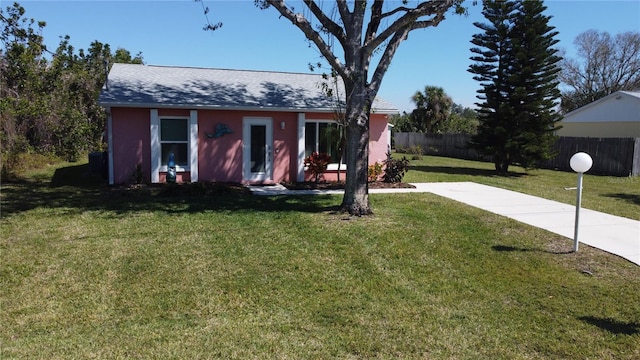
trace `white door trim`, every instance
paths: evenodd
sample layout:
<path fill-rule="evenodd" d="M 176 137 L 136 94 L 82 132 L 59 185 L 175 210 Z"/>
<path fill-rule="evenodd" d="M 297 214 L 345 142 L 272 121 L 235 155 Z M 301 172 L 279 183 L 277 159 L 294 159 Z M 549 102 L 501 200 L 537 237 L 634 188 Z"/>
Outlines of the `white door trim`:
<path fill-rule="evenodd" d="M 199 168 L 199 164 L 198 151 L 199 147 L 198 140 L 198 110 L 190 110 L 189 125 L 189 133 L 190 141 L 189 139 L 190 148 L 189 152 L 190 156 L 190 182 L 198 182 L 199 174 L 198 172 Z"/>
<path fill-rule="evenodd" d="M 304 169 L 305 147 L 305 130 L 306 118 L 305 113 L 298 113 L 298 141 L 297 170 L 297 182 L 304 182 Z"/>
<path fill-rule="evenodd" d="M 273 176 L 273 119 L 264 117 L 245 117 L 243 120 L 243 181 L 267 181 L 272 180 Z M 265 161 L 264 171 L 256 172 L 252 170 L 251 157 L 252 153 L 251 144 L 251 132 L 252 126 L 265 126 L 265 147 L 264 151 Z"/>

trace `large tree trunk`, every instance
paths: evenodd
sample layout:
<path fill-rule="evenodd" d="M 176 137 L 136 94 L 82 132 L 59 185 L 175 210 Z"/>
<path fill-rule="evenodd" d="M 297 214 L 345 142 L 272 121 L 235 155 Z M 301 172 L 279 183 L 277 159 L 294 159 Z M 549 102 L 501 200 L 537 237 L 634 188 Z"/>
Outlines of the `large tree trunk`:
<path fill-rule="evenodd" d="M 324 58 L 345 83 L 346 96 L 347 142 L 346 152 L 347 174 L 342 209 L 354 215 L 364 215 L 372 213 L 368 197 L 368 173 L 369 117 L 372 103 L 379 89 L 383 78 L 399 45 L 413 30 L 436 26 L 444 19 L 444 15 L 451 7 L 455 7 L 456 13 L 461 14 L 466 10 L 461 6 L 462 0 L 440 0 L 420 1 L 413 7 L 404 3 L 396 8 L 386 9 L 384 1 L 337 1 L 331 12 L 324 13 L 322 2 L 311 0 L 304 2 L 309 12 L 298 13 L 284 0 L 256 0 L 256 5 L 264 9 L 270 6 L 275 7 L 281 15 L 297 26 L 318 49 Z M 369 72 L 371 59 L 377 51 L 381 51 L 380 59 L 371 76 Z M 322 26 L 317 26 L 315 22 L 310 21 L 304 16 L 314 16 Z M 344 59 L 337 57 L 338 46 L 344 50 Z M 371 17 L 369 23 L 365 25 L 365 16 Z"/>
<path fill-rule="evenodd" d="M 511 162 L 508 155 L 504 154 L 495 154 L 494 157 L 494 163 L 496 171 L 498 175 L 505 176 L 508 174 L 508 169 L 511 163 Z"/>
<path fill-rule="evenodd" d="M 345 189 L 343 200 L 341 207 L 343 211 L 353 215 L 359 216 L 372 214 L 368 194 L 368 162 L 369 140 L 369 122 L 370 106 L 371 102 L 368 97 L 364 84 L 355 84 L 352 92 L 353 96 L 348 96 L 346 108 L 346 117 L 348 125 L 346 152 L 346 163 L 347 167 Z"/>

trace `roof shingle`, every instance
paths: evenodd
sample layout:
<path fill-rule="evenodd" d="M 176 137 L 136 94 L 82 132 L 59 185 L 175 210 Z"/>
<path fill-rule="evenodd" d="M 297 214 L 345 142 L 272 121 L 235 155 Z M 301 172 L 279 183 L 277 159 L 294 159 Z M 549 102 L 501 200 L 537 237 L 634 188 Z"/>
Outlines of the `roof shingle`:
<path fill-rule="evenodd" d="M 157 66 L 130 64 L 113 64 L 108 76 L 107 87 L 101 92 L 99 103 L 104 106 L 143 107 L 171 107 L 245 110 L 249 109 L 334 112 L 334 101 L 323 92 L 321 84 L 327 81 L 320 75 L 310 74 L 260 71 L 179 67 Z M 378 97 L 374 102 L 372 112 L 393 114 L 399 112 L 394 106 Z"/>

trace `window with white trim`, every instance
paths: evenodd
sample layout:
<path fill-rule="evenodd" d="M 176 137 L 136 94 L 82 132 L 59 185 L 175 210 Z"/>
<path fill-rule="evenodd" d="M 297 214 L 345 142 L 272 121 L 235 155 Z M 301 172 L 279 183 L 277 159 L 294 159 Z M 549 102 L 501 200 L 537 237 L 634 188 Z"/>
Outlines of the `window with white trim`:
<path fill-rule="evenodd" d="M 161 166 L 166 168 L 170 154 L 173 153 L 177 168 L 183 170 L 189 167 L 189 118 L 160 118 L 160 126 Z"/>
<path fill-rule="evenodd" d="M 340 134 L 342 130 L 336 122 L 322 121 L 307 121 L 305 124 L 305 157 L 309 156 L 312 152 L 325 153 L 331 155 L 331 164 L 337 164 L 340 162 L 338 149 L 340 140 Z"/>

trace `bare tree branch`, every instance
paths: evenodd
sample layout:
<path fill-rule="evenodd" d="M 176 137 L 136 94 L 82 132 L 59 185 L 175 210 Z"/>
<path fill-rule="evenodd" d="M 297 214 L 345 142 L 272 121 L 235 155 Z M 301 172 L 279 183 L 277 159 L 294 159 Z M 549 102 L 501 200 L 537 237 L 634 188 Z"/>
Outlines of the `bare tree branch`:
<path fill-rule="evenodd" d="M 342 28 L 336 23 L 328 17 L 316 3 L 315 1 L 311 0 L 303 0 L 312 13 L 320 22 L 325 29 L 334 36 L 335 36 L 342 46 L 344 46 L 346 41 L 346 37 L 344 32 Z"/>
<path fill-rule="evenodd" d="M 391 63 L 391 61 L 400 44 L 408 35 L 411 29 L 407 26 L 403 31 L 397 31 L 389 43 L 388 43 L 372 77 L 371 82 L 369 86 L 370 91 L 374 97 L 377 93 L 381 85 L 382 80 Z"/>
<path fill-rule="evenodd" d="M 341 18 L 343 21 L 343 23 L 349 23 L 347 22 L 350 21 L 351 12 L 349 11 L 347 2 L 344 0 L 336 0 L 337 5 Z"/>
<path fill-rule="evenodd" d="M 365 38 L 365 42 L 367 42 L 374 38 L 377 32 L 382 19 L 383 18 L 382 13 L 382 8 L 385 0 L 377 0 L 373 2 L 372 8 L 371 15 Z"/>
<path fill-rule="evenodd" d="M 316 45 L 318 49 L 334 70 L 335 69 L 342 77 L 346 78 L 348 75 L 345 70 L 344 64 L 335 56 L 331 48 L 322 38 L 318 32 L 314 30 L 310 22 L 301 14 L 294 14 L 287 6 L 284 0 L 267 0 L 267 3 L 275 8 L 281 15 L 289 20 L 304 33 L 306 37 Z"/>
<path fill-rule="evenodd" d="M 364 19 L 364 15 L 366 11 L 367 5 L 367 0 L 356 0 L 354 6 L 351 21 L 353 24 L 353 28 L 358 31 L 358 39 L 361 39 L 363 34 L 362 34 Z"/>
<path fill-rule="evenodd" d="M 422 2 L 413 9 L 403 9 L 407 12 L 399 18 L 376 37 L 365 43 L 366 52 L 371 53 L 379 46 L 389 38 L 398 32 L 403 32 L 405 27 L 409 27 L 421 17 L 436 15 L 444 16 L 447 10 L 458 2 L 454 0 L 444 0 L 442 1 L 436 1 Z M 416 28 L 421 28 L 424 26 L 417 26 Z M 440 22 L 438 20 L 436 24 Z"/>
<path fill-rule="evenodd" d="M 595 30 L 588 30 L 578 35 L 574 42 L 577 49 L 578 59 L 564 58 L 561 65 L 560 81 L 573 89 L 563 93 L 563 111 L 568 112 L 598 99 L 619 90 L 640 90 L 640 32 L 629 32 L 618 34 L 614 38 L 608 32 L 599 32 Z"/>
<path fill-rule="evenodd" d="M 437 25 L 439 23 L 444 19 L 444 12 L 436 15 L 433 19 L 426 21 L 413 22 L 404 27 L 403 31 L 397 31 L 393 37 L 387 45 L 375 71 L 369 86 L 370 90 L 375 94 L 377 94 L 383 78 L 401 42 L 408 36 L 409 32 L 420 28 L 424 28 Z"/>
<path fill-rule="evenodd" d="M 394 9 L 388 12 L 381 15 L 381 18 L 384 18 L 389 17 L 399 12 L 403 12 L 401 11 L 407 12 L 413 10 L 413 8 L 401 7 L 403 6 L 395 8 Z"/>
<path fill-rule="evenodd" d="M 422 29 L 422 28 L 433 27 L 437 26 L 440 22 L 444 20 L 445 18 L 444 14 L 438 14 L 431 19 L 426 21 L 417 21 L 411 26 L 411 30 Z"/>

